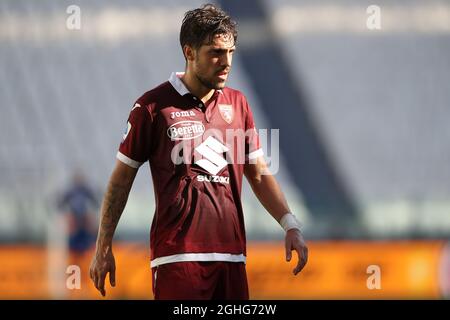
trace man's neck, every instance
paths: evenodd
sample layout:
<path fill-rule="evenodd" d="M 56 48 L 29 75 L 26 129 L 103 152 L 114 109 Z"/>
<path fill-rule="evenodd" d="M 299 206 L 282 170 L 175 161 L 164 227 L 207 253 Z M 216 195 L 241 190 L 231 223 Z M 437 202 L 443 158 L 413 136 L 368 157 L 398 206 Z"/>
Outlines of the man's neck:
<path fill-rule="evenodd" d="M 194 95 L 200 99 L 203 103 L 206 103 L 213 95 L 215 91 L 214 89 L 210 89 L 206 87 L 198 81 L 198 79 L 190 72 L 188 71 L 187 70 L 181 78 L 181 80 L 189 91 Z"/>

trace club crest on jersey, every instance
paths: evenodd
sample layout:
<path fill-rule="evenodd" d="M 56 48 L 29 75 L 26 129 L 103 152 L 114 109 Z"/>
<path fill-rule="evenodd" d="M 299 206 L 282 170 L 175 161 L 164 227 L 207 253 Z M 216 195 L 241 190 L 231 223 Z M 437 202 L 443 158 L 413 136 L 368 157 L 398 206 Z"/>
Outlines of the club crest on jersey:
<path fill-rule="evenodd" d="M 221 117 L 229 124 L 232 122 L 234 117 L 233 108 L 231 104 L 218 104 L 219 109 Z"/>

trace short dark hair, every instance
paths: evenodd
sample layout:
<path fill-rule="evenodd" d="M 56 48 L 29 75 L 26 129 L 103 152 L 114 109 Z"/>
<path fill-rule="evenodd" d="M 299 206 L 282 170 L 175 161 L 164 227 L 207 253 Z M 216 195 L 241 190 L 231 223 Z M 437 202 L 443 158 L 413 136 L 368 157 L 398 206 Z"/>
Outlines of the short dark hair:
<path fill-rule="evenodd" d="M 237 40 L 237 25 L 226 12 L 211 4 L 206 4 L 201 7 L 186 12 L 183 20 L 180 32 L 180 42 L 184 55 L 184 46 L 188 45 L 196 49 L 200 48 L 204 44 L 211 44 L 215 35 L 222 34 L 232 34 L 235 44 Z"/>

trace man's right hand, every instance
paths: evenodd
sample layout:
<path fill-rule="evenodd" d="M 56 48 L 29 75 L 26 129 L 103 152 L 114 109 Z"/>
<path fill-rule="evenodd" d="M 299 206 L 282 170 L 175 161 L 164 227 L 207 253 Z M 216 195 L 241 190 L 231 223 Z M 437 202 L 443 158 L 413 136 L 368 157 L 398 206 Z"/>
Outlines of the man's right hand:
<path fill-rule="evenodd" d="M 111 286 L 115 287 L 115 260 L 112 251 L 112 240 L 121 215 L 125 207 L 129 193 L 138 170 L 127 165 L 119 160 L 117 160 L 116 165 L 110 178 L 107 189 L 104 196 L 101 209 L 101 216 L 96 245 L 96 252 L 90 266 L 90 276 L 95 286 L 104 297 L 105 295 L 105 279 L 108 272 Z"/>
<path fill-rule="evenodd" d="M 95 286 L 104 297 L 106 293 L 105 288 L 105 279 L 108 272 L 111 286 L 115 287 L 115 261 L 111 246 L 109 246 L 105 249 L 97 248 L 95 255 L 91 263 L 90 268 L 90 276 Z"/>

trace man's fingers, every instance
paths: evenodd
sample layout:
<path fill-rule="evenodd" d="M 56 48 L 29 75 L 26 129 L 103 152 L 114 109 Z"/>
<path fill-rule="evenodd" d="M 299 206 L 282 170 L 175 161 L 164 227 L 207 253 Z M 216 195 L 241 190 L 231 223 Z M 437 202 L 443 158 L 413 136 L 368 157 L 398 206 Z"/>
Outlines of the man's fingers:
<path fill-rule="evenodd" d="M 93 277 L 93 281 L 95 288 L 99 291 L 100 291 L 99 286 L 99 278 L 97 274 L 97 273 L 94 272 Z"/>
<path fill-rule="evenodd" d="M 306 246 L 304 247 L 303 248 L 305 259 L 305 264 L 307 263 L 308 259 L 308 249 Z"/>
<path fill-rule="evenodd" d="M 294 275 L 296 275 L 303 269 L 307 262 L 308 258 L 308 249 L 299 230 L 296 232 L 292 232 L 289 230 L 286 235 L 285 241 L 286 257 L 286 261 L 290 261 L 292 257 L 292 250 L 296 250 L 298 257 L 298 261 L 296 266 L 293 270 Z"/>
<path fill-rule="evenodd" d="M 97 282 L 97 288 L 103 296 L 105 296 L 105 292 L 104 285 L 106 276 L 106 272 L 105 274 L 102 273 L 98 275 Z"/>
<path fill-rule="evenodd" d="M 113 266 L 110 271 L 109 275 L 111 287 L 112 285 L 114 288 L 115 284 L 115 267 Z"/>
<path fill-rule="evenodd" d="M 295 249 L 297 253 L 298 257 L 298 262 L 296 267 L 293 271 L 294 275 L 297 275 L 305 266 L 307 262 L 308 258 L 308 251 L 307 247 L 301 246 L 303 247 L 297 248 Z"/>
<path fill-rule="evenodd" d="M 292 250 L 291 241 L 289 237 L 287 237 L 285 241 L 286 258 L 286 261 L 290 261 L 292 256 Z"/>
<path fill-rule="evenodd" d="M 93 282 L 96 289 L 104 296 L 106 295 L 105 284 L 107 274 L 109 273 L 109 278 L 111 286 L 115 287 L 115 265 L 111 266 L 109 271 L 103 272 L 105 271 L 97 271 L 94 269 L 90 270 L 90 276 Z"/>

